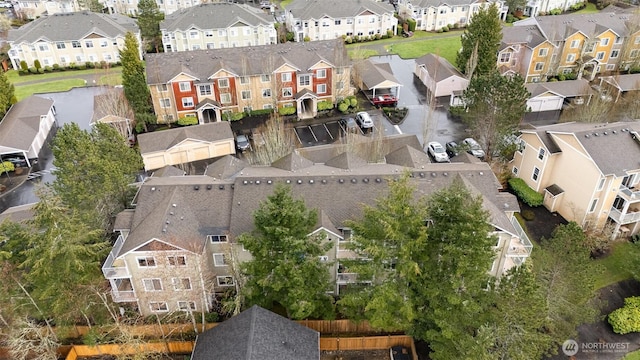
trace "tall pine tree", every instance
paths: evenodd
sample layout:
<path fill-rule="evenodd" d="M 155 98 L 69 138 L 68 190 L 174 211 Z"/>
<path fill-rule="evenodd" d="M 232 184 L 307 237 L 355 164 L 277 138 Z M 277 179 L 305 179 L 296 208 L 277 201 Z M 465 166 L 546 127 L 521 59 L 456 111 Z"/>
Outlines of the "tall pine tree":
<path fill-rule="evenodd" d="M 141 32 L 142 39 L 153 49 L 157 52 L 159 51 L 159 45 L 161 42 L 160 22 L 164 19 L 164 15 L 159 9 L 155 0 L 139 0 L 137 11 L 137 22 Z"/>
<path fill-rule="evenodd" d="M 142 127 L 146 132 L 146 124 L 152 111 L 151 98 L 150 92 L 146 82 L 144 63 L 140 60 L 138 42 L 134 34 L 129 31 L 125 37 L 125 45 L 124 49 L 120 51 L 120 58 L 122 65 L 122 80 L 125 96 L 133 110 L 135 115 L 136 122 L 141 125 L 136 127 L 139 131 Z"/>
<path fill-rule="evenodd" d="M 496 69 L 497 63 L 497 55 L 502 38 L 501 25 L 497 6 L 494 2 L 490 7 L 481 6 L 477 13 L 472 17 L 468 26 L 461 37 L 462 50 L 457 54 L 456 60 L 456 64 L 459 69 L 470 78 L 474 76 L 486 74 Z"/>
<path fill-rule="evenodd" d="M 17 102 L 15 94 L 15 87 L 8 79 L 0 67 L 0 120 L 3 119 L 10 107 Z"/>

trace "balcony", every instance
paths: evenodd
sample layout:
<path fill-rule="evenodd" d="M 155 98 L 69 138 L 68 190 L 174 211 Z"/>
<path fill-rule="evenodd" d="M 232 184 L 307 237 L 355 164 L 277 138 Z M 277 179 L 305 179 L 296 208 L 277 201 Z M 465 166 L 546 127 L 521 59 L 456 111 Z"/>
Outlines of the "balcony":
<path fill-rule="evenodd" d="M 356 283 L 357 279 L 357 274 L 355 273 L 338 273 L 336 282 L 339 284 L 343 284 Z"/>
<path fill-rule="evenodd" d="M 633 212 L 623 213 L 619 210 L 613 207 L 612 207 L 609 213 L 609 217 L 615 221 L 615 222 L 623 225 L 640 221 L 640 212 Z"/>
<path fill-rule="evenodd" d="M 631 203 L 632 202 L 636 202 L 640 201 L 640 189 L 634 188 L 629 188 L 625 185 L 621 185 L 620 188 L 620 192 L 619 190 L 618 196 Z"/>
<path fill-rule="evenodd" d="M 131 276 L 130 275 L 125 263 L 125 266 L 113 266 L 117 255 L 120 251 L 124 242 L 124 239 L 121 234 L 116 241 L 110 253 L 102 267 L 103 274 L 106 279 L 126 278 Z"/>
<path fill-rule="evenodd" d="M 513 243 L 509 245 L 509 249 L 507 253 L 507 257 L 527 257 L 531 254 L 533 246 L 530 240 L 525 232 L 515 217 L 511 217 L 511 222 L 514 227 L 519 238 L 518 242 L 514 244 Z"/>
<path fill-rule="evenodd" d="M 122 302 L 133 302 L 137 301 L 137 298 L 134 291 L 122 291 L 112 290 L 111 293 L 113 301 L 117 303 Z"/>

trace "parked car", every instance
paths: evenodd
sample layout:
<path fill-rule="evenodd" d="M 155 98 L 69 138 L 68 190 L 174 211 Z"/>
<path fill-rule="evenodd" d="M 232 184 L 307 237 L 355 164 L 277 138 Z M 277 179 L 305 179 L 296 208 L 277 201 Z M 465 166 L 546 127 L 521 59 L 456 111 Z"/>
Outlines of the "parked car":
<path fill-rule="evenodd" d="M 454 141 L 450 141 L 445 144 L 446 151 L 450 158 L 453 157 L 457 156 L 459 153 L 459 145 Z"/>
<path fill-rule="evenodd" d="M 351 117 L 347 117 L 339 119 L 339 124 L 342 129 L 346 134 L 348 132 L 353 133 L 360 133 L 359 126 L 355 119 Z"/>
<path fill-rule="evenodd" d="M 246 135 L 242 134 L 238 134 L 235 140 L 237 149 L 242 152 L 250 149 L 251 146 L 249 141 Z"/>
<path fill-rule="evenodd" d="M 14 164 L 15 167 L 25 167 L 27 166 L 27 162 L 24 158 L 16 157 L 11 157 L 9 158 L 3 158 L 4 161 L 8 161 Z"/>
<path fill-rule="evenodd" d="M 396 106 L 398 101 L 398 100 L 395 95 L 389 94 L 385 94 L 381 95 L 377 95 L 373 97 L 371 101 L 374 106 L 379 107 L 386 106 L 384 107 L 392 106 Z"/>
<path fill-rule="evenodd" d="M 462 141 L 462 145 L 466 148 L 468 153 L 480 159 L 482 159 L 486 156 L 484 151 L 476 140 L 472 138 L 467 138 Z"/>
<path fill-rule="evenodd" d="M 428 148 L 428 152 L 433 158 L 436 162 L 447 162 L 449 161 L 449 157 L 444 147 L 438 142 L 433 141 L 435 142 L 429 142 L 427 148 Z"/>
<path fill-rule="evenodd" d="M 366 129 L 370 129 L 374 127 L 374 125 L 373 121 L 370 116 L 367 112 L 358 112 L 355 119 L 357 123 L 363 130 Z"/>

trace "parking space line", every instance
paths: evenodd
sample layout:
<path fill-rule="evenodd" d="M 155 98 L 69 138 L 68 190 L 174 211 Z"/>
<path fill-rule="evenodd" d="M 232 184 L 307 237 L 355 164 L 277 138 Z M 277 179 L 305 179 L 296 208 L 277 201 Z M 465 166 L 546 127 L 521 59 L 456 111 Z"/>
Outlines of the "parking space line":
<path fill-rule="evenodd" d="M 314 138 L 315 141 L 318 142 L 318 140 L 311 126 L 308 126 L 309 129 L 311 133 Z"/>
<path fill-rule="evenodd" d="M 302 144 L 302 142 L 298 134 L 298 133 L 294 127 L 293 131 L 300 144 Z"/>
<path fill-rule="evenodd" d="M 326 125 L 326 123 L 323 123 L 323 125 L 328 134 L 332 141 L 333 139 L 334 141 L 334 138 L 329 130 Z"/>

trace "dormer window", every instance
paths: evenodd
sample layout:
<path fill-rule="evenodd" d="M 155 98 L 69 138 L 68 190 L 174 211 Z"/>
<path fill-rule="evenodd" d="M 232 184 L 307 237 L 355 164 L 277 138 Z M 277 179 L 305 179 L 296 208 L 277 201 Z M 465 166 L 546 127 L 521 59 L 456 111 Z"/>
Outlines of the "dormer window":
<path fill-rule="evenodd" d="M 227 235 L 208 235 L 208 238 L 210 242 L 215 243 L 224 243 L 228 242 L 228 238 Z"/>

